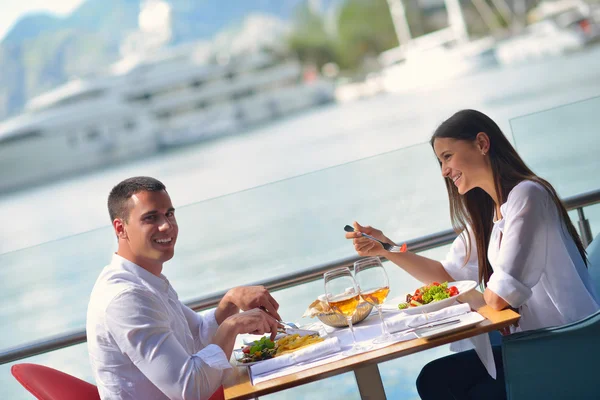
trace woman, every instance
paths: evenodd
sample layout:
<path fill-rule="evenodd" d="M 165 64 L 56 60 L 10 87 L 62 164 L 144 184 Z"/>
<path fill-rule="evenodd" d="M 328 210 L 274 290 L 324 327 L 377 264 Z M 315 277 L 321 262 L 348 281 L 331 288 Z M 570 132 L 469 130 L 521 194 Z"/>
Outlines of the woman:
<path fill-rule="evenodd" d="M 597 311 L 599 304 L 586 268 L 587 262 L 585 250 L 565 208 L 551 185 L 528 168 L 494 121 L 482 113 L 474 110 L 461 110 L 437 127 L 430 143 L 439 161 L 448 192 L 453 227 L 460 234 L 454 242 L 445 260 L 440 262 L 411 253 L 389 253 L 378 243 L 361 236 L 361 231 L 389 243 L 394 243 L 377 229 L 355 225 L 356 231 L 345 235 L 352 240 L 359 256 L 384 256 L 424 283 L 464 280 L 475 280 L 483 284 L 485 302 L 494 309 L 515 308 L 521 315 L 518 327 L 511 330 L 527 330 L 560 325 L 578 320 Z M 500 348 L 494 347 L 494 355 L 498 371 L 498 380 L 492 380 L 473 350 L 433 361 L 424 367 L 417 381 L 417 388 L 422 399 L 457 398 L 505 398 L 505 392 Z"/>

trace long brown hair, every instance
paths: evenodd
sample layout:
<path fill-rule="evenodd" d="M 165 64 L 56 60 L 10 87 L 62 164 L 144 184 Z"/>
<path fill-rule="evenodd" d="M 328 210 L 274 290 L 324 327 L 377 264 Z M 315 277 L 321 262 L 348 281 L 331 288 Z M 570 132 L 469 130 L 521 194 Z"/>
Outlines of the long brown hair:
<path fill-rule="evenodd" d="M 530 170 L 493 120 L 481 112 L 473 110 L 461 110 L 442 123 L 435 131 L 430 141 L 432 148 L 436 138 L 449 138 L 474 142 L 478 133 L 483 132 L 489 137 L 490 145 L 488 152 L 494 179 L 499 204 L 506 202 L 509 193 L 517 184 L 524 180 L 537 182 L 546 188 L 555 204 L 566 229 L 573 239 L 586 265 L 588 264 L 585 249 L 576 230 L 571 221 L 563 204 L 553 187 L 545 180 L 539 177 Z M 470 190 L 464 195 L 460 195 L 457 188 L 450 179 L 444 179 L 448 193 L 451 219 L 454 230 L 459 234 L 469 227 L 475 237 L 479 268 L 479 282 L 485 286 L 493 272 L 487 256 L 487 252 L 493 225 L 495 206 L 493 199 L 482 189 L 478 187 Z M 469 258 L 472 246 L 470 235 L 466 235 L 467 239 L 467 254 L 465 261 Z"/>

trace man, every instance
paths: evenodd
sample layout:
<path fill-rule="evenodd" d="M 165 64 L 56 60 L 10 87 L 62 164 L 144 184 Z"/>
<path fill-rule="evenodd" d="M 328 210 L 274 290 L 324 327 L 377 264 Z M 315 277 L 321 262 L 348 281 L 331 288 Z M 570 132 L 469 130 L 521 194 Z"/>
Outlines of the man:
<path fill-rule="evenodd" d="M 87 332 L 89 356 L 100 394 L 102 399 L 206 399 L 221 386 L 225 372 L 231 368 L 229 361 L 237 334 L 270 332 L 273 339 L 279 325 L 278 304 L 264 287 L 240 287 L 228 291 L 215 310 L 200 316 L 180 302 L 175 291 L 162 273 L 163 263 L 173 258 L 178 231 L 174 208 L 164 185 L 156 179 L 148 177 L 134 177 L 121 182 L 112 189 L 108 199 L 108 208 L 113 227 L 118 240 L 118 249 L 110 264 L 103 269 L 92 291 L 87 314 Z"/>

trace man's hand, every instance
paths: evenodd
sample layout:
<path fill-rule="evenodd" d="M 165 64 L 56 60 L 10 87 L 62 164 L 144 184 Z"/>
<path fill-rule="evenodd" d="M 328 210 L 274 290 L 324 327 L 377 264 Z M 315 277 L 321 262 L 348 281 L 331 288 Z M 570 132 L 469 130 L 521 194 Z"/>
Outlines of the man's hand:
<path fill-rule="evenodd" d="M 250 310 L 256 308 L 260 308 L 262 309 L 278 320 L 282 320 L 278 312 L 279 304 L 271 295 L 265 287 L 261 286 L 244 286 L 231 289 L 225 297 L 229 297 L 230 301 L 243 311 Z"/>
<path fill-rule="evenodd" d="M 245 311 L 257 308 L 261 308 L 277 320 L 282 320 L 278 312 L 279 305 L 264 286 L 244 286 L 234 288 L 228 291 L 217 308 L 215 316 L 219 325 L 228 317 L 238 313 L 240 309 Z"/>
<path fill-rule="evenodd" d="M 222 348 L 225 353 L 227 358 L 230 358 L 237 335 L 240 334 L 248 333 L 261 335 L 270 331 L 270 337 L 273 341 L 277 333 L 278 328 L 282 326 L 277 320 L 267 313 L 257 307 L 248 311 L 231 315 L 222 322 L 213 338 L 213 343 Z"/>
<path fill-rule="evenodd" d="M 225 323 L 229 324 L 230 323 L 235 325 L 238 334 L 242 334 L 247 333 L 261 335 L 270 332 L 271 334 L 270 338 L 273 340 L 277 334 L 278 328 L 283 326 L 274 318 L 269 314 L 260 309 L 255 308 L 250 310 L 239 313 L 227 318 Z"/>

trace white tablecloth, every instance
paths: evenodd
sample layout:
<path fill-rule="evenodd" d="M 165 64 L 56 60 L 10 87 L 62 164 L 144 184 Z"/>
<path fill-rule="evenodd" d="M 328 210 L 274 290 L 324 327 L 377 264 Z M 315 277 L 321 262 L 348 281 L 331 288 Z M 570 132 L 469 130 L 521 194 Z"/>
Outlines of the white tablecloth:
<path fill-rule="evenodd" d="M 351 348 L 353 343 L 351 334 L 348 328 L 333 328 L 317 322 L 303 327 L 307 329 L 317 330 L 326 340 L 298 351 L 258 363 L 250 366 L 250 377 L 253 384 L 258 383 L 297 372 L 345 358 L 342 352 Z M 382 334 L 379 316 L 375 313 L 359 324 L 354 327 L 357 340 L 361 345 L 368 346 L 372 350 L 388 346 L 395 343 L 413 339 L 418 337 L 411 328 L 440 321 L 453 319 L 472 320 L 471 316 L 476 313 L 471 312 L 468 304 L 457 304 L 432 313 L 416 315 L 407 315 L 401 312 L 384 314 L 388 329 L 397 336 L 394 341 L 376 345 L 372 343 L 373 339 Z M 495 365 L 488 334 L 468 339 L 492 377 L 496 377 Z M 436 333 L 452 331 L 460 328 L 460 323 L 436 328 Z"/>

